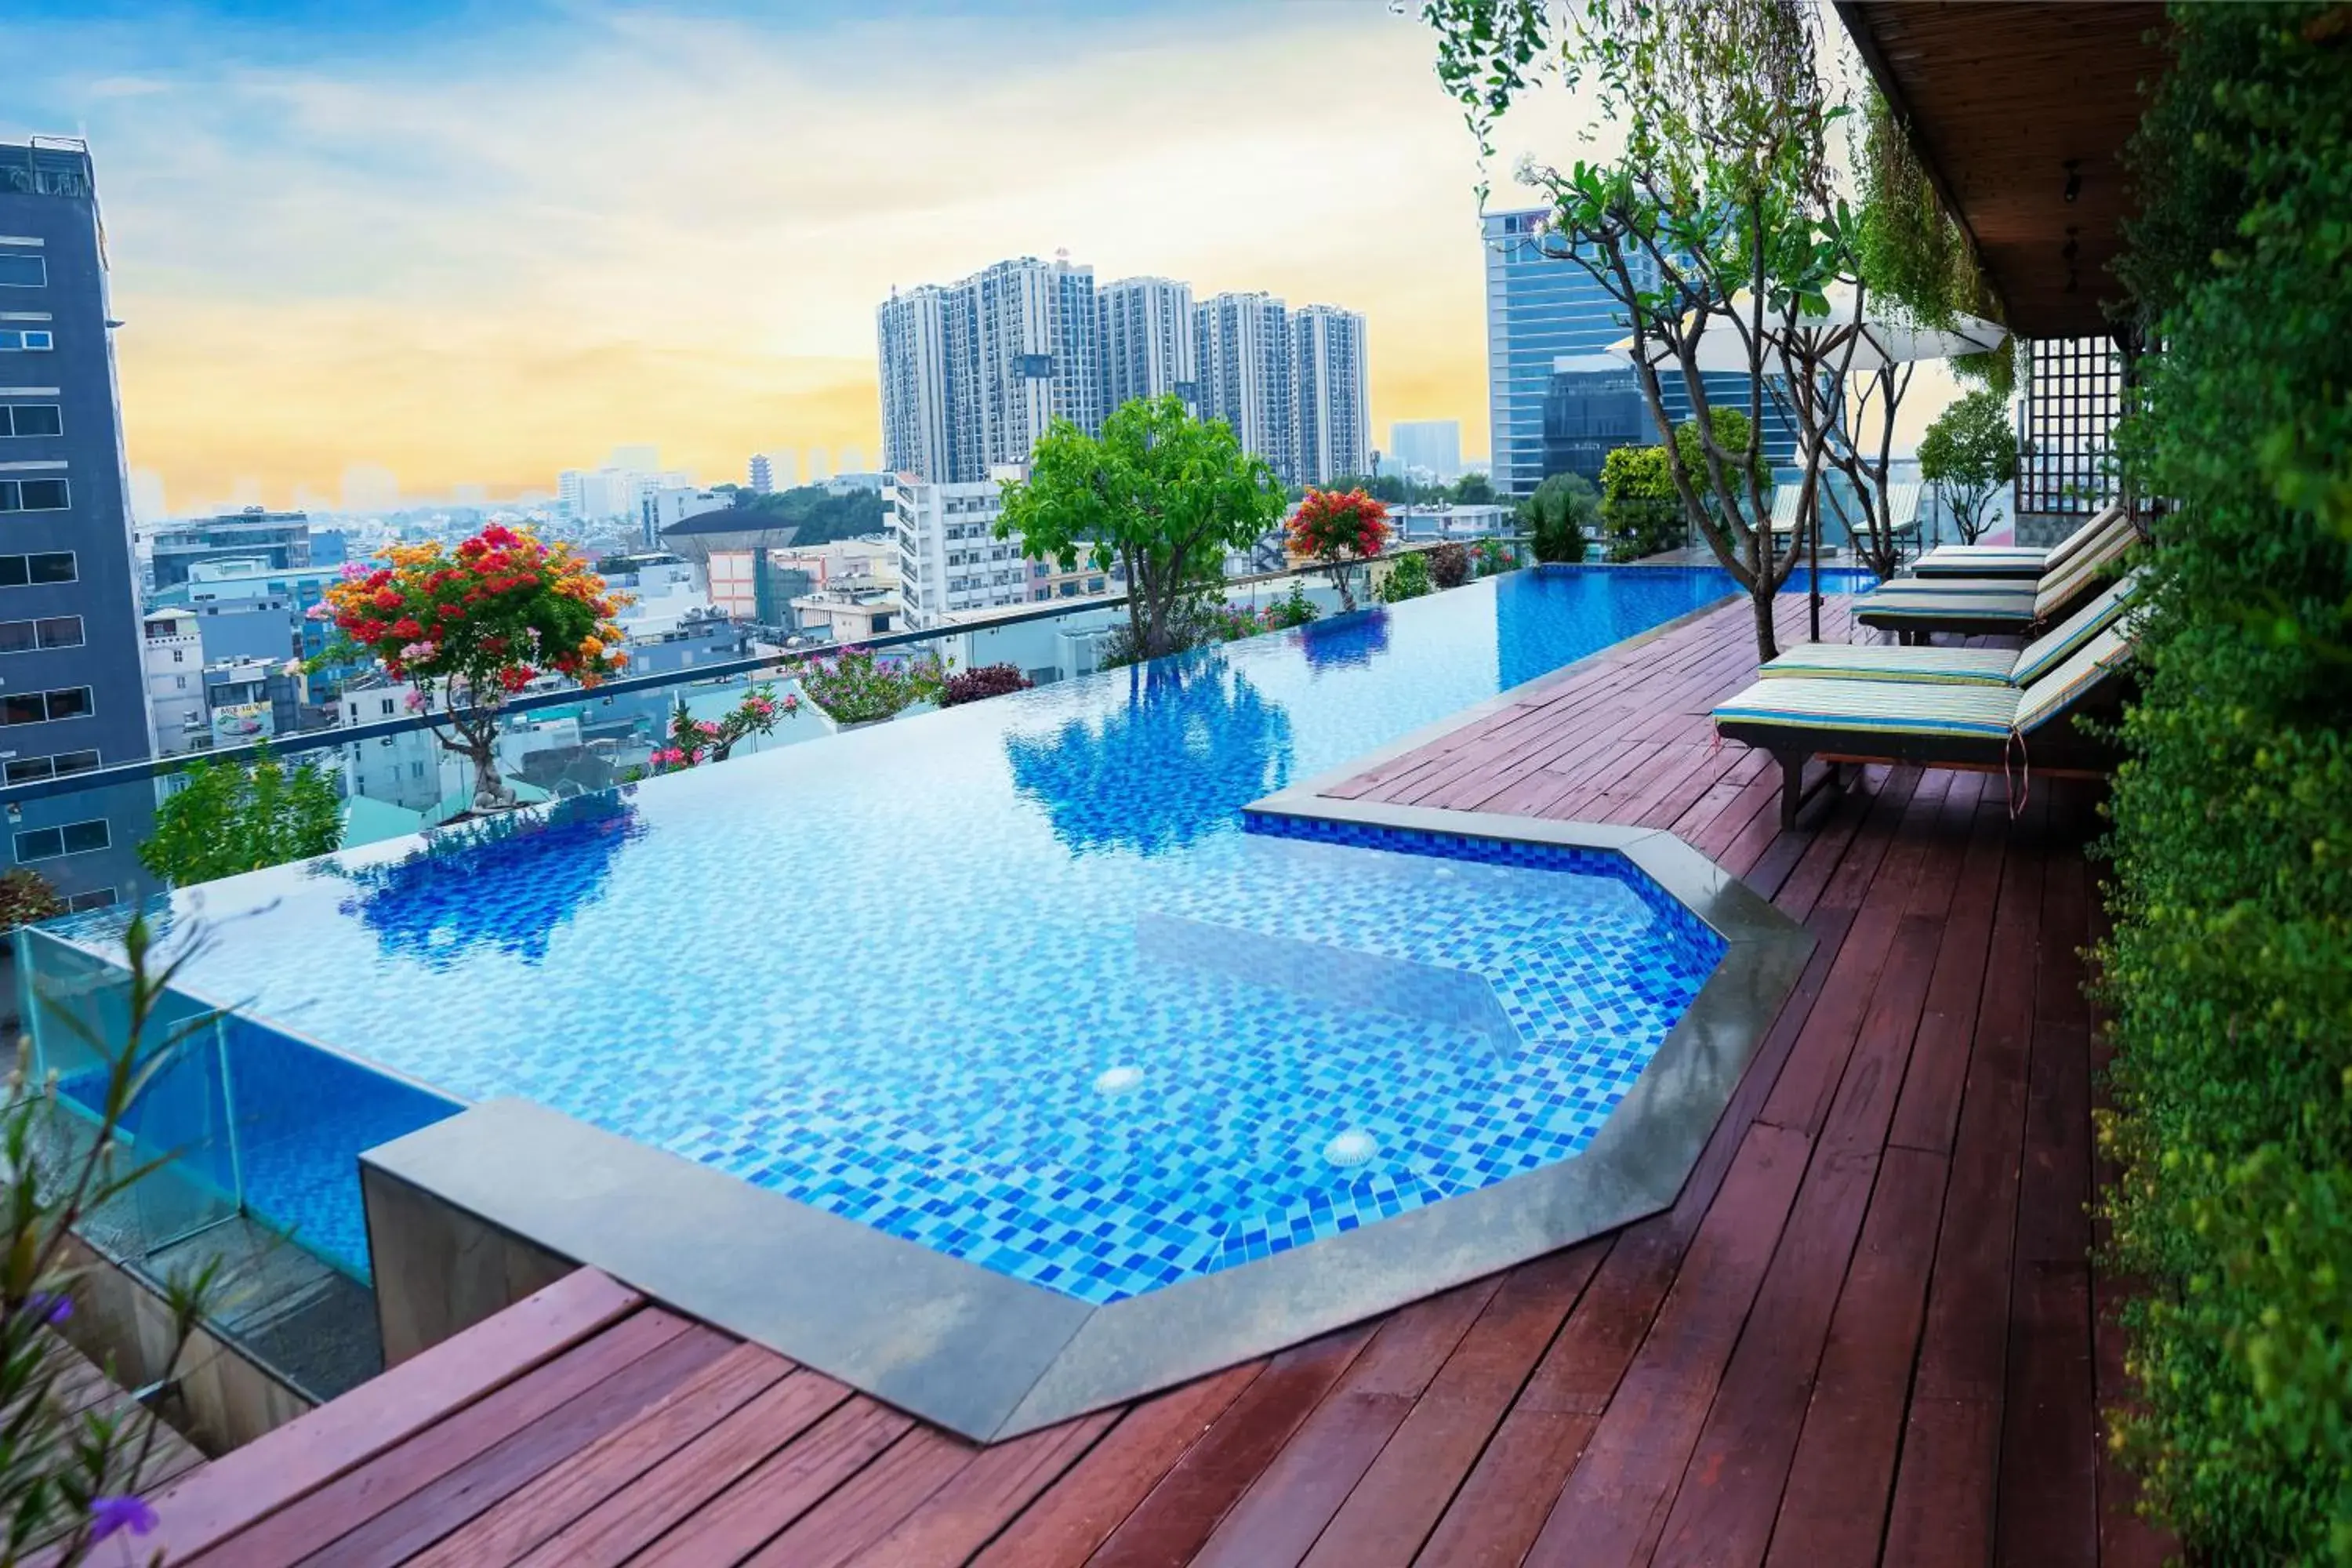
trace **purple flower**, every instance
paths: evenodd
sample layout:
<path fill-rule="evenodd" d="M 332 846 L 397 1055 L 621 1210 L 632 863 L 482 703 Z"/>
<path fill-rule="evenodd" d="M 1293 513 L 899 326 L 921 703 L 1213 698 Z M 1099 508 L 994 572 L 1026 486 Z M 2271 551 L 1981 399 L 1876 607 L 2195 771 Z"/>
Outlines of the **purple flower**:
<path fill-rule="evenodd" d="M 156 1514 L 144 1500 L 134 1495 L 96 1497 L 89 1505 L 92 1526 L 90 1539 L 94 1544 L 125 1529 L 135 1536 L 150 1533 L 159 1522 Z"/>
<path fill-rule="evenodd" d="M 69 1320 L 73 1311 L 73 1301 L 65 1295 L 37 1291 L 26 1299 L 26 1309 L 31 1315 L 50 1325 L 60 1325 Z"/>

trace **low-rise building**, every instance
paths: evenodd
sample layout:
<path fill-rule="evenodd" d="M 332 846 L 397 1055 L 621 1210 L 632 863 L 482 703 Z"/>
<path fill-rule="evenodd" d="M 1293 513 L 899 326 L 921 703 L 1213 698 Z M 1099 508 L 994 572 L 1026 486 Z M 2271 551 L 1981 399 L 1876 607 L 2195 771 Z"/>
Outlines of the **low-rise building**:
<path fill-rule="evenodd" d="M 149 612 L 142 619 L 147 695 L 156 742 L 163 754 L 177 754 L 194 750 L 206 728 L 206 707 L 203 674 L 203 646 L 194 614 L 184 608 L 163 608 Z"/>

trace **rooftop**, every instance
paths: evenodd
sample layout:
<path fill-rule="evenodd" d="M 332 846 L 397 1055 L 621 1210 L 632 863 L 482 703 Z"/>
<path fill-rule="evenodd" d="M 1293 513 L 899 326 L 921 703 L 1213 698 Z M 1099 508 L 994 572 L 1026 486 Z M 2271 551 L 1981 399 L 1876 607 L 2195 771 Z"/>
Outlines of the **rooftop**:
<path fill-rule="evenodd" d="M 350 1396 L 167 1488 L 158 1500 L 173 1559 L 226 1543 L 222 1561 L 285 1561 L 325 1552 L 377 1561 L 953 1563 L 1509 1562 L 1770 1563 L 1983 1562 L 2157 1564 L 2165 1547 L 2133 1519 L 2097 1414 L 2121 1392 L 2118 1350 L 2095 1307 L 2117 1288 L 2086 1264 L 2095 1061 L 2077 952 L 2095 930 L 2084 846 L 2096 797 L 2083 785 L 2038 784 L 2014 817 L 1997 777 L 1880 769 L 1790 832 L 1779 829 L 1761 755 L 1713 745 L 1705 716 L 1753 667 L 1744 605 L 1606 657 L 1330 788 L 1329 799 L 1668 829 L 1734 870 L 1819 942 L 1672 1206 L 1650 1219 L 1147 1398 L 980 1447 L 584 1270 L 425 1353 Z"/>

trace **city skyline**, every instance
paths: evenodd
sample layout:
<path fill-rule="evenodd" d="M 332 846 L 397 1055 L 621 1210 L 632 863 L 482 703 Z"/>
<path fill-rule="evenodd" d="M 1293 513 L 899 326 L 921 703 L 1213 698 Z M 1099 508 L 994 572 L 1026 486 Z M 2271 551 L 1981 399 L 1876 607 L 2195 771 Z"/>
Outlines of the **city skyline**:
<path fill-rule="evenodd" d="M 822 20 L 788 28 L 749 18 L 529 10 L 490 28 L 373 16 L 321 41 L 318 16 L 192 5 L 151 17 L 126 6 L 41 4 L 0 25 L 0 39 L 46 65 L 0 128 L 89 134 L 106 193 L 131 461 L 175 499 L 334 497 L 351 467 L 393 473 L 404 496 L 445 497 L 464 483 L 502 500 L 624 441 L 656 441 L 705 481 L 739 477 L 747 453 L 780 447 L 878 449 L 871 306 L 892 287 L 966 274 L 1004 255 L 1084 255 L 1101 277 L 1184 276 L 1201 299 L 1235 289 L 1349 301 L 1381 334 L 1370 397 L 1378 418 L 1454 417 L 1482 450 L 1486 379 L 1474 145 L 1431 75 L 1426 29 L 1381 7 L 1298 5 L 1206 16 L 1148 5 L 1107 17 L 1055 11 L 1056 48 L 989 15 Z M 882 102 L 844 65 L 879 52 L 912 90 Z M 1533 147 L 1564 157 L 1576 146 L 1563 94 Z M 1342 96 L 1289 91 L 1307 70 L 1353 86 Z"/>

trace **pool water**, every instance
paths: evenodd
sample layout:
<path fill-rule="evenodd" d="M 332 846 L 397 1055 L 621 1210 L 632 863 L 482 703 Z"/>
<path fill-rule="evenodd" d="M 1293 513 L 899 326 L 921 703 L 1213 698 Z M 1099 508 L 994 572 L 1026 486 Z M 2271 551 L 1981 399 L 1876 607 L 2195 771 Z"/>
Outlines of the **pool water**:
<path fill-rule="evenodd" d="M 1715 934 L 1616 857 L 1307 825 L 1245 827 L 1242 805 L 1730 592 L 1711 569 L 1550 569 L 1510 574 L 1410 603 L 757 755 L 564 804 L 552 813 L 260 872 L 173 895 L 174 919 L 201 918 L 209 940 L 184 977 L 192 992 L 242 1003 L 246 1025 L 322 1043 L 466 1100 L 517 1095 L 904 1238 L 1093 1303 L 1115 1300 L 1432 1203 L 1579 1152 L 1625 1093 L 1722 952 Z M 247 1203 L 324 1255 L 365 1269 L 352 1159 L 358 1150 L 445 1112 L 430 1095 L 354 1093 L 345 1064 L 299 1050 L 272 1060 L 271 1126 L 245 1131 Z M 321 1062 L 320 1093 L 303 1093 L 303 1056 Z"/>

